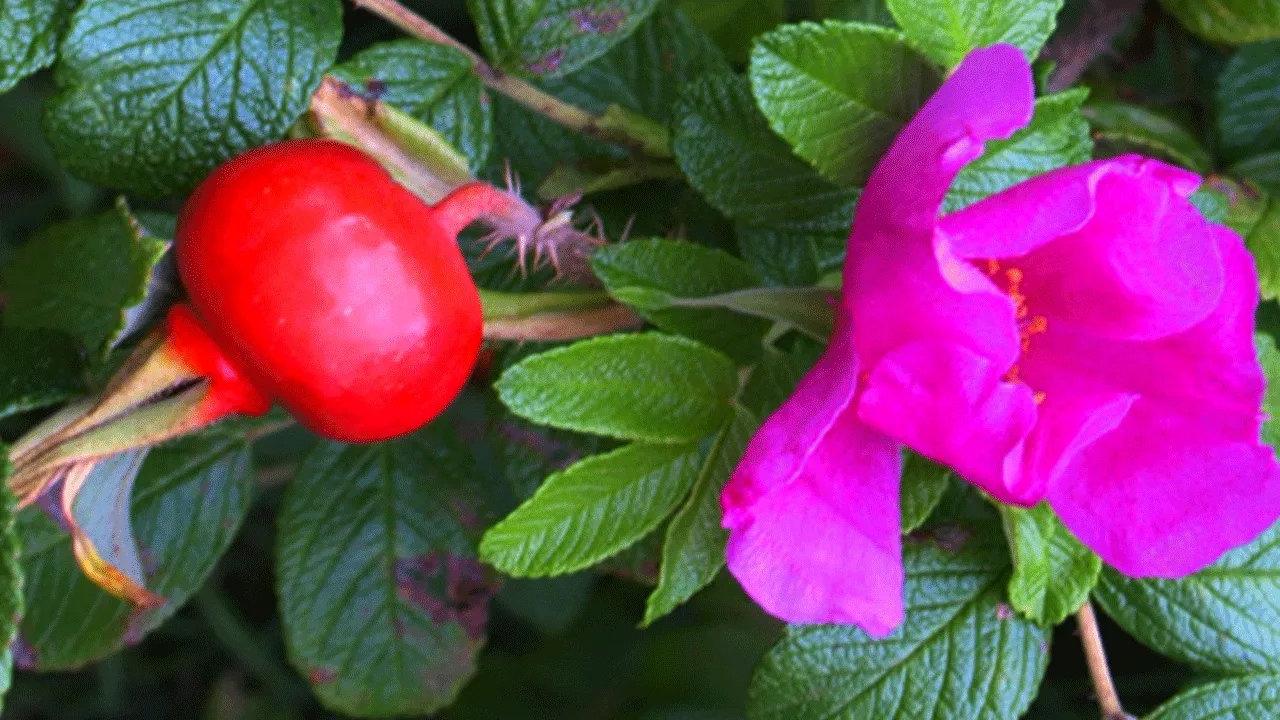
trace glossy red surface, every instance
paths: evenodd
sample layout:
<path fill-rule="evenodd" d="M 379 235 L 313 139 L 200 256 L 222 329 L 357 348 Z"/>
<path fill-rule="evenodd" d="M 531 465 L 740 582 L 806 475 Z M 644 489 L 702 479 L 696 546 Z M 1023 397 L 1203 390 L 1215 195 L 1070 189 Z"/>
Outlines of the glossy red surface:
<path fill-rule="evenodd" d="M 410 432 L 437 416 L 460 390 L 474 364 L 481 341 L 483 309 L 451 228 L 441 225 L 430 208 L 392 180 L 378 164 L 355 149 L 329 140 L 296 140 L 257 148 L 221 166 L 192 193 L 179 219 L 176 244 L 178 266 L 197 316 L 217 345 L 263 394 L 278 401 L 304 425 L 325 437 L 352 442 L 375 441 Z"/>

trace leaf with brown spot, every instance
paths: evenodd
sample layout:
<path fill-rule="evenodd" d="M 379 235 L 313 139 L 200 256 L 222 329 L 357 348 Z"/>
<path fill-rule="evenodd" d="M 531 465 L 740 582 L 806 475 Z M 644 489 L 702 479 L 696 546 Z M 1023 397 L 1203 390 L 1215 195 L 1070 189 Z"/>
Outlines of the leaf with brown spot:
<path fill-rule="evenodd" d="M 288 489 L 280 514 L 277 550 L 278 589 L 288 655 L 327 708 L 363 717 L 428 714 L 450 703 L 474 671 L 476 656 L 485 639 L 489 599 L 496 590 L 496 577 L 475 559 L 475 536 L 495 518 L 496 483 L 480 476 L 469 451 L 455 438 L 433 428 L 393 442 L 362 446 L 322 443 L 306 458 Z M 316 682 L 316 668 L 322 668 L 324 682 Z"/>
<path fill-rule="evenodd" d="M 658 0 L 543 0 L 515 3 L 498 0 L 468 0 L 468 7 L 476 23 L 481 43 L 495 65 L 506 71 L 519 71 L 536 76 L 558 76 L 570 73 L 602 55 L 633 32 L 659 5 Z"/>

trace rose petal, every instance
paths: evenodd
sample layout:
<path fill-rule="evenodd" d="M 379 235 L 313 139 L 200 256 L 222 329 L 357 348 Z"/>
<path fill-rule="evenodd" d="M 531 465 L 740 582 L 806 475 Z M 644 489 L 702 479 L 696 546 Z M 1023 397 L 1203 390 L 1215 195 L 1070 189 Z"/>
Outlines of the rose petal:
<path fill-rule="evenodd" d="M 727 566 L 747 593 L 769 613 L 790 623 L 853 623 L 875 636 L 885 637 L 904 620 L 899 496 L 901 453 L 899 445 L 858 423 L 852 407 L 839 414 L 826 435 L 814 439 L 810 451 L 790 481 L 744 505 L 729 505 L 734 494 L 726 491 L 726 525 L 731 531 L 726 553 Z M 730 483 L 741 482 L 740 475 L 754 471 L 754 466 L 744 461 Z M 765 435 L 788 432 L 776 424 L 761 431 Z"/>
<path fill-rule="evenodd" d="M 898 349 L 886 355 L 869 376 L 857 407 L 860 420 L 924 455 L 954 468 L 964 479 L 983 488 L 1002 501 L 1030 506 L 1041 500 L 1043 488 L 1024 485 L 1018 469 L 1023 439 L 1037 420 L 1032 392 L 1025 385 L 1002 382 L 1003 371 L 985 358 L 962 347 L 941 343 L 919 342 Z"/>
<path fill-rule="evenodd" d="M 939 224 L 940 239 L 958 258 L 1016 258 L 1012 265 L 1022 270 L 1025 278 L 1021 288 L 1032 314 L 1045 315 L 1052 324 L 1067 323 L 1106 338 L 1147 340 L 1178 333 L 1201 321 L 1215 306 L 1222 291 L 1222 264 L 1214 243 L 1204 242 L 1210 226 L 1181 194 L 1197 177 L 1149 158 L 1127 156 L 1049 172 L 943 218 Z"/>
<path fill-rule="evenodd" d="M 965 164 L 982 153 L 984 139 L 1007 137 L 1029 121 L 1033 108 L 1033 86 L 1029 67 L 1020 50 L 1006 44 L 972 52 L 905 128 L 878 165 L 860 198 L 849 242 L 844 278 L 844 303 L 857 320 L 854 330 L 858 354 L 866 366 L 873 367 L 884 353 L 904 344 L 925 339 L 958 344 L 969 348 L 1007 369 L 1017 356 L 1018 346 L 1010 300 L 987 282 L 950 283 L 966 273 L 948 267 L 948 257 L 937 255 L 933 238 L 937 215 L 950 183 Z"/>
<path fill-rule="evenodd" d="M 1167 404 L 1144 399 L 1135 402 L 1121 426 L 1080 452 L 1068 468 L 1068 476 L 1051 487 L 1047 499 L 1071 532 L 1112 566 L 1131 576 L 1179 577 L 1203 569 L 1229 549 L 1248 542 L 1276 522 L 1280 499 L 1280 472 L 1271 449 L 1222 429 L 1218 418 L 1181 414 Z"/>
<path fill-rule="evenodd" d="M 791 482 L 804 472 L 805 463 L 817 444 L 831 434 L 838 419 L 852 404 L 858 385 L 859 362 L 853 350 L 848 319 L 838 308 L 835 331 L 826 352 L 800 382 L 791 397 L 762 426 L 752 439 L 722 495 L 725 527 L 732 525 L 740 508 L 749 508 L 763 496 Z"/>
<path fill-rule="evenodd" d="M 1259 442 L 1261 398 L 1266 385 L 1253 346 L 1253 312 L 1257 302 L 1256 272 L 1239 236 L 1213 225 L 1211 234 L 1225 262 L 1225 290 L 1219 305 L 1203 322 L 1182 334 L 1152 342 L 1103 342 L 1082 333 L 1050 332 L 1037 339 L 1036 356 L 1028 356 L 1024 372 L 1031 383 L 1042 382 L 1041 369 L 1056 364 L 1096 385 L 1137 396 L 1120 425 L 1069 456 L 1064 473 L 1050 484 L 1049 500 L 1072 532 L 1110 564 L 1130 575 L 1174 577 L 1191 573 L 1211 563 L 1226 550 L 1249 541 L 1280 518 L 1280 470 L 1272 450 Z"/>
<path fill-rule="evenodd" d="M 1257 277 L 1253 262 L 1239 237 L 1224 227 L 1207 224 L 1201 242 L 1212 244 L 1223 259 L 1224 290 L 1213 312 L 1196 326 L 1184 332 L 1151 342 L 1123 341 L 1104 338 L 1069 327 L 1050 325 L 1045 333 L 1034 337 L 1022 362 L 1022 375 L 1034 388 L 1058 395 L 1044 374 L 1071 373 L 1109 391 L 1165 399 L 1173 408 L 1192 409 L 1197 413 L 1230 414 L 1256 424 L 1265 384 L 1253 344 L 1254 314 L 1258 302 Z"/>

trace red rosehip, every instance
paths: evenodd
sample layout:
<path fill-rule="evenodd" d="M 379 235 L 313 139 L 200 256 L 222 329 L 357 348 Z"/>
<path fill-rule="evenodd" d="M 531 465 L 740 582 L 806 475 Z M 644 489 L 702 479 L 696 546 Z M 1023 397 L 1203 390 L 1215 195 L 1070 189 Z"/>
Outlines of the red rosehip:
<path fill-rule="evenodd" d="M 462 388 L 476 359 L 482 335 L 481 301 L 456 242 L 456 235 L 498 191 L 485 185 L 466 186 L 435 206 L 427 206 L 392 179 L 380 165 L 354 148 L 330 140 L 295 140 L 256 148 L 222 165 L 195 190 L 181 212 L 175 241 L 178 269 L 190 295 L 194 314 L 180 307 L 169 318 L 169 343 L 188 365 L 211 377 L 210 412 L 260 413 L 277 400 L 305 426 L 328 438 L 353 442 L 377 441 L 412 431 L 438 415 Z"/>

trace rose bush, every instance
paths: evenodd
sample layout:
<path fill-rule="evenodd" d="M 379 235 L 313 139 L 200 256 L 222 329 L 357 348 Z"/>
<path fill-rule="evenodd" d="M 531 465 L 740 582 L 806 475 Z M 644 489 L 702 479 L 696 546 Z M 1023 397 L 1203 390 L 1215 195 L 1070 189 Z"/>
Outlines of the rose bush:
<path fill-rule="evenodd" d="M 0 451 L 0 647 L 0 690 L 6 719 L 367 717 L 696 719 L 1220 717 L 1280 717 L 1280 551 L 1276 467 L 1280 315 L 1280 16 L 1262 0 L 449 0 L 11 0 L 0 4 Z"/>

